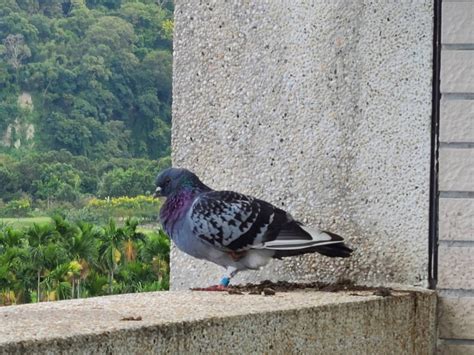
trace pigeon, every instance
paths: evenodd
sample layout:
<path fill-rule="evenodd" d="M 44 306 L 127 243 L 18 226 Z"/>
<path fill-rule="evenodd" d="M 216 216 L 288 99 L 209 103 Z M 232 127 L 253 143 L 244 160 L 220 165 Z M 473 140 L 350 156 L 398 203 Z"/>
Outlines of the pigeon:
<path fill-rule="evenodd" d="M 344 242 L 343 238 L 334 233 L 308 227 L 291 216 L 291 214 L 263 200 L 233 191 L 216 191 L 207 186 L 191 171 L 181 168 L 169 168 L 159 173 L 155 181 L 156 189 L 153 196 L 166 198 L 159 215 L 161 224 L 178 249 L 191 256 L 212 262 L 225 268 L 226 272 L 218 285 L 208 287 L 202 290 L 226 290 L 232 278 L 239 272 L 245 270 L 256 270 L 264 266 L 273 258 L 277 259 L 316 252 L 329 257 L 349 257 L 353 251 Z"/>

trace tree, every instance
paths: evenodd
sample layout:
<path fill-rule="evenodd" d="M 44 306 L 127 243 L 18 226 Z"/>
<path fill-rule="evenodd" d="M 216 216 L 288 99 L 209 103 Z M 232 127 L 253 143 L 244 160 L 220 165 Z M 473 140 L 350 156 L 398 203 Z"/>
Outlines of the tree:
<path fill-rule="evenodd" d="M 143 242 L 145 238 L 144 234 L 137 231 L 138 224 L 138 220 L 135 218 L 128 218 L 125 222 L 124 228 L 122 228 L 124 235 L 123 247 L 124 257 L 125 262 L 131 262 L 136 260 L 138 247 L 136 243 L 140 241 Z"/>
<path fill-rule="evenodd" d="M 118 17 L 112 16 L 103 16 L 87 30 L 83 43 L 83 47 L 86 53 L 94 54 L 105 54 L 120 53 L 132 49 L 132 46 L 136 39 L 133 26 L 126 21 Z"/>
<path fill-rule="evenodd" d="M 18 190 L 19 186 L 18 187 L 19 176 L 9 168 L 5 166 L 5 167 L 0 166 L 0 194 L 3 198 L 7 197 L 11 194 L 15 193 Z"/>
<path fill-rule="evenodd" d="M 42 283 L 43 289 L 45 289 L 47 294 L 47 300 L 57 300 L 68 299 L 71 294 L 71 286 L 68 279 L 72 273 L 77 272 L 75 266 L 68 263 L 64 263 L 57 265 L 51 270 L 47 272 Z"/>
<path fill-rule="evenodd" d="M 72 297 L 81 297 L 81 284 L 87 277 L 90 271 L 91 267 L 95 265 L 98 255 L 98 242 L 101 236 L 101 230 L 91 224 L 84 222 L 78 222 L 78 232 L 71 235 L 66 241 L 66 249 L 71 260 L 71 279 L 72 287 L 71 291 Z"/>
<path fill-rule="evenodd" d="M 79 173 L 69 164 L 55 163 L 56 164 L 44 165 L 39 180 L 35 180 L 33 184 L 36 190 L 35 196 L 41 198 L 46 199 L 48 204 L 49 209 L 51 199 L 58 198 L 64 201 L 76 201 L 81 181 Z"/>
<path fill-rule="evenodd" d="M 4 39 L 3 43 L 5 47 L 4 54 L 8 63 L 13 67 L 16 73 L 16 77 L 18 81 L 18 73 L 23 61 L 31 56 L 31 52 L 28 46 L 25 44 L 23 34 L 10 34 Z"/>
<path fill-rule="evenodd" d="M 141 253 L 142 260 L 147 263 L 151 263 L 159 281 L 161 281 L 165 276 L 169 274 L 169 259 L 170 243 L 169 239 L 161 228 L 157 233 L 153 233 L 146 238 Z"/>
<path fill-rule="evenodd" d="M 109 294 L 112 294 L 113 288 L 114 275 L 117 269 L 119 263 L 121 259 L 121 255 L 120 248 L 126 237 L 121 228 L 117 228 L 115 221 L 111 218 L 108 225 L 104 229 L 104 231 L 101 237 L 101 244 L 99 250 L 99 258 L 102 268 L 106 270 L 108 274 Z"/>
<path fill-rule="evenodd" d="M 29 254 L 33 267 L 36 271 L 37 281 L 37 302 L 41 302 L 41 291 L 40 287 L 42 275 L 47 265 L 51 262 L 54 246 L 52 243 L 58 235 L 57 231 L 50 225 L 44 225 L 34 224 L 31 228 L 27 230 L 26 235 L 29 245 Z"/>
<path fill-rule="evenodd" d="M 11 304 L 15 298 L 15 302 L 23 303 L 29 301 L 29 292 L 31 288 L 31 275 L 28 271 L 28 255 L 26 251 L 23 247 L 23 234 L 19 231 L 14 230 L 10 227 L 5 227 L 0 233 L 0 298 L 3 298 L 3 303 L 7 303 Z"/>
<path fill-rule="evenodd" d="M 123 1 L 121 0 L 86 0 L 87 6 L 90 7 L 96 7 L 103 6 L 110 9 L 114 9 L 119 8 L 122 4 Z"/>
<path fill-rule="evenodd" d="M 6 225 L 0 225 L 0 254 L 1 254 L 10 248 L 21 247 L 23 246 L 23 233 L 20 231 L 15 229 L 10 226 Z"/>
<path fill-rule="evenodd" d="M 145 235 L 137 231 L 138 223 L 136 219 L 126 220 L 123 226 L 118 227 L 112 219 L 108 225 L 102 228 L 85 222 L 72 223 L 59 216 L 54 216 L 52 224 L 42 225 L 34 225 L 26 231 L 18 230 L 6 225 L 0 225 L 0 304 L 26 303 L 32 300 L 32 291 L 36 288 L 36 302 L 101 295 L 109 293 L 149 291 L 167 289 L 169 280 L 169 241 L 162 231 Z"/>
<path fill-rule="evenodd" d="M 130 168 L 126 170 L 121 168 L 117 168 L 103 175 L 98 191 L 98 195 L 104 197 L 135 196 L 140 195 L 152 188 L 154 179 L 156 172 L 152 172 L 137 168 Z"/>
<path fill-rule="evenodd" d="M 0 7 L 0 140 L 0 150 L 13 158 L 6 164 L 0 163 L 0 184 L 1 206 L 12 200 L 29 199 L 33 209 L 43 208 L 43 201 L 49 210 L 59 205 L 80 206 L 87 196 L 100 193 L 116 195 L 131 194 L 143 194 L 150 190 L 159 167 L 154 159 L 169 158 L 171 133 L 171 94 L 173 1 L 138 0 L 6 0 Z M 26 115 L 18 103 L 19 97 L 24 93 L 30 95 L 34 104 L 32 111 Z M 16 132 L 30 135 L 29 144 L 17 148 L 14 144 Z M 127 188 L 105 182 L 113 177 L 119 177 Z M 127 161 L 126 166 L 114 166 L 119 159 Z M 99 171 L 99 167 L 109 163 L 110 169 Z"/>

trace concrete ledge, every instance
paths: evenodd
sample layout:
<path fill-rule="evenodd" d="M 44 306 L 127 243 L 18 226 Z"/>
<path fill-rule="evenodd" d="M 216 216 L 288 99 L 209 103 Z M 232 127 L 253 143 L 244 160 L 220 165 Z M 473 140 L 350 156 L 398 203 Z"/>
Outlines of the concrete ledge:
<path fill-rule="evenodd" d="M 305 292 L 278 293 L 274 296 L 248 295 L 232 295 L 221 293 L 197 292 L 164 292 L 133 294 L 0 308 L 0 354 L 46 353 L 77 354 L 108 353 L 118 354 L 167 352 L 172 353 L 258 353 L 405 354 L 430 354 L 434 352 L 435 336 L 435 316 L 436 294 L 429 291 L 404 291 L 400 290 L 387 297 L 374 296 L 368 291 L 330 293 L 309 291 Z"/>

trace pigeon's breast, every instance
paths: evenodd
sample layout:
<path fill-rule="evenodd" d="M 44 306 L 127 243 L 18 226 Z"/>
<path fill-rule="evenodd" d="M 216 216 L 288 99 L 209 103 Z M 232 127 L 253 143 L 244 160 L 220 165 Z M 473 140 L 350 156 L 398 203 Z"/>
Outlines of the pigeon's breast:
<path fill-rule="evenodd" d="M 176 234 L 176 230 L 183 222 L 183 220 L 191 205 L 193 200 L 193 196 L 188 193 L 182 193 L 175 196 L 168 198 L 161 209 L 160 214 L 160 220 L 165 230 L 170 237 L 174 240 L 174 234 Z"/>
<path fill-rule="evenodd" d="M 192 229 L 192 225 L 188 216 L 185 216 L 182 223 L 175 224 L 172 234 L 172 239 L 176 246 L 183 252 L 197 258 L 202 259 L 211 260 L 216 252 L 223 253 L 216 250 L 205 243 L 201 239 L 194 235 Z"/>

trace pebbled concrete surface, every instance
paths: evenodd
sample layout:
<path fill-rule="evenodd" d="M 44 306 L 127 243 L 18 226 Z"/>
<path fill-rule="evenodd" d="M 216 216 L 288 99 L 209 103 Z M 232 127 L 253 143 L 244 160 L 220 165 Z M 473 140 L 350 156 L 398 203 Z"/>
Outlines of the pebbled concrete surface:
<path fill-rule="evenodd" d="M 276 262 L 258 272 L 249 272 L 238 275 L 235 282 L 252 282 L 263 279 L 301 281 L 331 281 L 344 277 L 366 284 L 397 283 L 427 286 L 432 52 L 432 0 L 395 2 L 341 1 L 301 1 L 233 2 L 209 1 L 197 3 L 177 0 L 175 14 L 173 101 L 173 165 L 193 169 L 211 188 L 236 190 L 264 199 L 286 209 L 303 222 L 324 228 L 344 236 L 357 251 L 350 260 L 338 260 L 312 255 Z M 174 249 L 171 260 L 171 286 L 175 289 L 217 283 L 223 271 L 219 267 L 187 257 Z"/>
<path fill-rule="evenodd" d="M 405 354 L 431 354 L 433 349 L 435 329 L 434 322 L 436 297 L 433 292 L 426 291 L 418 292 L 399 290 L 389 297 L 374 296 L 362 291 L 352 295 L 348 292 L 333 293 L 317 292 L 302 292 L 278 293 L 274 296 L 248 295 L 232 295 L 215 292 L 161 292 L 124 295 L 6 307 L 0 309 L 0 354 L 93 354 L 220 353 L 258 353 Z"/>

